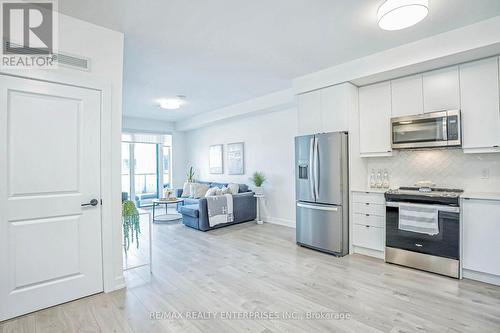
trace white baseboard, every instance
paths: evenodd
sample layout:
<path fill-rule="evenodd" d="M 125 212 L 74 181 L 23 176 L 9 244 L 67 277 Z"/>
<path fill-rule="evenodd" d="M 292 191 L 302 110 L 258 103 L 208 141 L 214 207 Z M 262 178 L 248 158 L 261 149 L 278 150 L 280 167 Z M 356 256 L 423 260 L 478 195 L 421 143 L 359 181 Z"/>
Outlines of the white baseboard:
<path fill-rule="evenodd" d="M 114 290 L 112 291 L 122 289 L 126 287 L 126 283 L 125 279 L 123 275 L 121 275 L 116 277 L 115 276 L 114 285 Z"/>
<path fill-rule="evenodd" d="M 385 255 L 383 251 L 379 251 L 361 247 L 357 246 L 353 246 L 353 253 L 359 254 L 376 258 L 380 259 L 385 260 Z"/>
<path fill-rule="evenodd" d="M 463 269 L 462 274 L 463 278 L 474 280 L 482 282 L 500 286 L 500 276 L 475 271 L 471 270 Z"/>
<path fill-rule="evenodd" d="M 296 224 L 294 220 L 285 219 L 267 216 L 263 217 L 262 218 L 264 222 L 273 224 L 280 225 L 292 228 L 296 228 Z"/>

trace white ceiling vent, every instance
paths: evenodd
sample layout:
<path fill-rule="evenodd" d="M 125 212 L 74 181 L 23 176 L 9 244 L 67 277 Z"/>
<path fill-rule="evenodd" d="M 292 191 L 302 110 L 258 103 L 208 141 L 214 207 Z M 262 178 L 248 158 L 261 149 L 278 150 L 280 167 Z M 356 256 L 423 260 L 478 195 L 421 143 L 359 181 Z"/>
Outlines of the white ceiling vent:
<path fill-rule="evenodd" d="M 77 69 L 81 70 L 90 71 L 90 59 L 80 56 L 71 55 L 64 53 L 59 52 L 55 54 L 55 61 L 57 61 L 59 65 L 62 65 L 66 67 Z M 25 48 L 23 52 L 25 54 L 39 54 L 38 50 L 30 48 Z M 14 47 L 21 47 L 21 45 L 15 43 L 5 42 Z"/>

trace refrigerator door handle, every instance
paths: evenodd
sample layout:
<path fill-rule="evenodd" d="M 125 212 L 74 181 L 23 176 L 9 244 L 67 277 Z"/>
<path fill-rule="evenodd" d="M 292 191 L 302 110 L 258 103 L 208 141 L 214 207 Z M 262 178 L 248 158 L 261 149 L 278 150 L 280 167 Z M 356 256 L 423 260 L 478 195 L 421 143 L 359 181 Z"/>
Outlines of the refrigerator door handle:
<path fill-rule="evenodd" d="M 316 201 L 314 182 L 314 170 L 313 172 L 314 166 L 314 148 L 315 138 L 313 135 L 310 140 L 309 160 L 309 170 L 310 168 L 309 176 L 310 174 L 309 179 L 310 191 L 314 201 L 315 199 Z"/>
<path fill-rule="evenodd" d="M 322 206 L 312 205 L 301 203 L 297 203 L 297 206 L 301 208 L 312 209 L 316 210 L 331 211 L 338 211 L 338 208 L 336 207 L 328 207 Z"/>
<path fill-rule="evenodd" d="M 317 138 L 315 136 L 314 153 L 314 181 L 315 199 L 317 200 L 319 196 L 319 166 L 320 168 L 319 161 L 319 143 Z"/>

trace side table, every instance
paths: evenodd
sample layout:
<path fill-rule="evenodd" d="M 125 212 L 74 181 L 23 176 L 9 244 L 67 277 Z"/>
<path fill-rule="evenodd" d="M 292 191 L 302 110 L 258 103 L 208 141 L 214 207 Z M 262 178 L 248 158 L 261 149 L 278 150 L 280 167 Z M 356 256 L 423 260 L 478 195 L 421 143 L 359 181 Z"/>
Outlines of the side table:
<path fill-rule="evenodd" d="M 257 212 L 256 223 L 261 225 L 261 224 L 265 223 L 264 222 L 261 217 L 261 211 L 260 207 L 261 203 L 265 197 L 265 195 L 263 194 L 255 194 L 254 196 L 257 200 Z"/>
<path fill-rule="evenodd" d="M 153 262 L 152 247 L 152 220 L 151 215 L 148 211 L 139 210 L 139 216 L 143 215 L 147 215 L 148 217 L 148 222 L 149 250 L 149 259 L 148 263 L 136 265 L 134 266 L 128 266 L 128 261 L 127 250 L 126 252 L 124 248 L 125 260 L 125 266 L 123 270 L 126 271 L 133 269 L 134 269 L 145 266 L 149 266 L 150 273 L 152 274 L 153 266 L 152 260 Z M 123 247 L 125 246 L 124 244 Z"/>

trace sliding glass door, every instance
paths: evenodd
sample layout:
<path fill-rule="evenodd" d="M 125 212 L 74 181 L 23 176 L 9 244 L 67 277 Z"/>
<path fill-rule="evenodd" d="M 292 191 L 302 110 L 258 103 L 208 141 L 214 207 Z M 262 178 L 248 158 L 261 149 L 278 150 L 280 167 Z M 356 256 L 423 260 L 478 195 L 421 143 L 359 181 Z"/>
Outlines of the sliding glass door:
<path fill-rule="evenodd" d="M 134 168 L 134 177 L 135 199 L 139 204 L 141 206 L 150 205 L 153 199 L 158 198 L 158 189 L 159 191 L 157 163 L 158 159 L 157 152 L 157 145 L 148 143 L 133 143 L 134 151 L 134 159 L 135 163 Z"/>
<path fill-rule="evenodd" d="M 122 141 L 122 154 L 121 152 L 122 160 L 121 176 L 122 192 L 122 200 L 129 200 L 131 191 L 131 182 L 130 153 L 130 144 Z"/>
<path fill-rule="evenodd" d="M 171 169 L 170 165 L 171 161 L 171 147 L 169 146 L 162 146 L 161 148 L 160 146 L 162 156 L 162 160 L 161 158 L 162 163 L 163 177 L 162 181 L 164 185 L 164 188 L 171 188 Z"/>
<path fill-rule="evenodd" d="M 164 144 L 163 135 L 156 136 L 150 135 L 128 134 L 123 134 L 122 145 L 122 187 L 123 197 L 128 197 L 129 200 L 135 201 L 137 207 L 151 206 L 153 199 L 160 197 L 163 189 L 171 186 L 171 147 Z"/>

